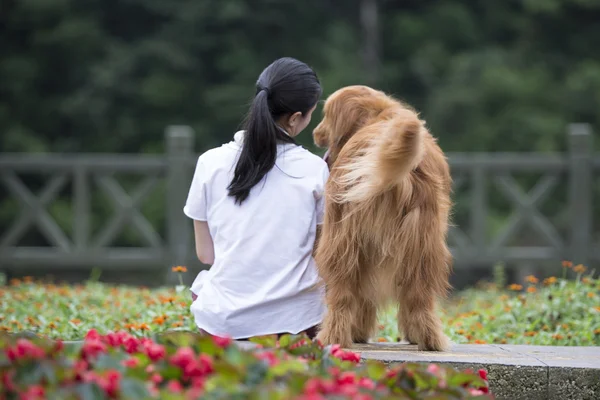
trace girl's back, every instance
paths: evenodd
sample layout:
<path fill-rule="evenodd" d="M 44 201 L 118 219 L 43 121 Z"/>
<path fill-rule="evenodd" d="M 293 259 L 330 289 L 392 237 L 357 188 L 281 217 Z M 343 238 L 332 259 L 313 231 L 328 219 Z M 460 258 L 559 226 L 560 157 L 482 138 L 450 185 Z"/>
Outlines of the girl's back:
<path fill-rule="evenodd" d="M 233 141 L 203 154 L 199 159 L 184 211 L 194 222 L 198 258 L 213 266 L 198 275 L 191 288 L 196 298 L 191 309 L 199 328 L 213 335 L 230 336 L 237 339 L 285 332 L 296 333 L 313 328 L 321 322 L 324 313 L 323 294 L 312 255 L 317 229 L 323 218 L 323 191 L 329 172 L 325 162 L 296 144 L 294 137 L 308 125 L 321 93 L 321 88 L 315 73 L 306 65 L 289 57 L 276 61 L 263 71 L 257 83 L 257 91 L 243 131 L 236 133 Z"/>

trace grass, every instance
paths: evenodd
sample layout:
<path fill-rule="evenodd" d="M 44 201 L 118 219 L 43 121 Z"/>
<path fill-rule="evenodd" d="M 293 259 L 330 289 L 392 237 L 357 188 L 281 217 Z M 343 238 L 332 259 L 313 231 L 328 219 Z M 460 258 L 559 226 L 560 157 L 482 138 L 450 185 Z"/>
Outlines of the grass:
<path fill-rule="evenodd" d="M 446 332 L 455 343 L 480 343 L 585 346 L 600 345 L 600 280 L 580 265 L 575 266 L 565 261 L 563 278 L 550 277 L 540 282 L 534 276 L 527 277 L 527 282 L 505 286 L 501 284 L 484 284 L 476 288 L 457 293 L 443 308 L 441 312 Z M 141 336 L 168 330 L 195 330 L 193 319 L 189 313 L 190 297 L 188 291 L 174 288 L 151 289 L 138 287 L 112 286 L 94 282 L 78 285 L 59 285 L 35 282 L 28 278 L 21 280 L 12 280 L 7 287 L 0 289 L 0 331 L 14 332 L 29 331 L 55 338 L 67 340 L 83 338 L 86 332 L 93 328 L 102 333 L 122 329 Z M 397 341 L 398 337 L 394 311 L 382 314 L 374 341 Z M 185 273 L 182 266 L 178 272 Z"/>

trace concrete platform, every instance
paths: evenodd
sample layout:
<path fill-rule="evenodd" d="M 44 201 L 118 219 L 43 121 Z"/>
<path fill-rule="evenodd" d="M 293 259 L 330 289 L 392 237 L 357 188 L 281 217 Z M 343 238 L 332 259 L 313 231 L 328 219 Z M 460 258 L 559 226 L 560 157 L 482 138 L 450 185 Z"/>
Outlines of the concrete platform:
<path fill-rule="evenodd" d="M 416 346 L 403 343 L 371 343 L 373 344 L 355 345 L 349 350 L 359 353 L 363 359 L 373 359 L 388 363 L 406 362 L 437 363 L 451 366 L 460 370 L 485 368 L 488 372 L 491 390 L 497 399 L 512 399 L 535 400 L 600 399 L 600 347 L 570 347 L 503 345 L 454 345 L 449 352 L 428 352 L 418 351 Z"/>

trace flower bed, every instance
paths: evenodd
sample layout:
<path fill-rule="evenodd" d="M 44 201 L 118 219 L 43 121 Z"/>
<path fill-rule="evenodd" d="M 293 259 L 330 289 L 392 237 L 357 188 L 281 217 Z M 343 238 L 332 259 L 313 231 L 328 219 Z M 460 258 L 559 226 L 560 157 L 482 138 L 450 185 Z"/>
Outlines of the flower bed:
<path fill-rule="evenodd" d="M 0 399 L 67 399 L 74 398 L 97 399 L 109 398 L 136 399 L 157 398 L 170 400 L 199 398 L 216 399 L 342 399 L 445 399 L 490 398 L 485 371 L 460 373 L 452 369 L 433 365 L 408 364 L 389 366 L 373 361 L 358 365 L 359 355 L 343 351 L 337 345 L 325 350 L 317 341 L 312 342 L 304 336 L 283 336 L 277 344 L 273 337 L 256 338 L 259 349 L 243 350 L 227 339 L 204 337 L 191 333 L 175 332 L 159 335 L 155 339 L 141 338 L 122 332 L 101 335 L 93 330 L 88 332 L 83 343 L 75 346 L 40 338 L 30 340 L 5 334 L 0 337 L 0 347 L 5 351 L 0 356 Z"/>
<path fill-rule="evenodd" d="M 551 277 L 543 280 L 528 276 L 527 281 L 502 288 L 503 285 L 488 285 L 479 289 L 459 293 L 443 308 L 442 317 L 446 333 L 457 343 L 497 343 L 551 345 L 600 345 L 600 281 L 586 272 L 584 267 L 564 263 L 565 278 L 570 274 L 574 279 Z M 179 292 L 173 288 L 153 290 L 145 288 L 114 286 L 92 283 L 71 286 L 38 283 L 26 279 L 12 281 L 8 287 L 0 289 L 0 331 L 14 332 L 27 331 L 65 340 L 81 339 L 89 329 L 96 329 L 102 333 L 125 330 L 137 336 L 145 336 L 167 330 L 196 330 L 189 312 L 190 298 L 188 290 Z M 398 337 L 394 311 L 381 315 L 379 328 L 373 339 L 380 341 L 396 341 Z M 178 271 L 186 273 L 182 266 Z"/>

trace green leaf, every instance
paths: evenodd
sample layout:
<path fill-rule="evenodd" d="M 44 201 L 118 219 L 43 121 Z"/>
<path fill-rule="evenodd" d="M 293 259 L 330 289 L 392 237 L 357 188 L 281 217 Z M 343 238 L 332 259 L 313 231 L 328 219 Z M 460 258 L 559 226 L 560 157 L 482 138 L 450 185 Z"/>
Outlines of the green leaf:
<path fill-rule="evenodd" d="M 368 376 L 372 379 L 376 381 L 378 381 L 383 378 L 386 374 L 386 368 L 384 364 L 380 362 L 371 360 L 366 361 L 367 372 Z"/>

